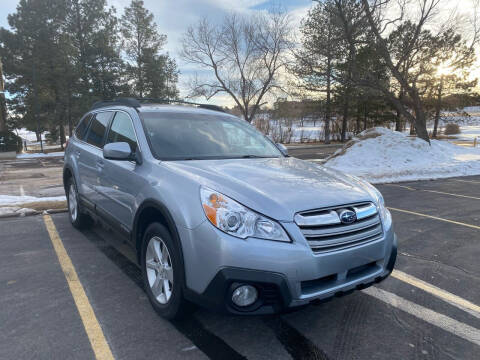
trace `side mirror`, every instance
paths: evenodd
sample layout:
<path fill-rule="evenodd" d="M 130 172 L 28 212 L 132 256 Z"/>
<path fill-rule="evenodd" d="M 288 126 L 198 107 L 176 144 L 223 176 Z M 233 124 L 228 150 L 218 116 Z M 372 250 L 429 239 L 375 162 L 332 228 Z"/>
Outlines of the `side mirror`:
<path fill-rule="evenodd" d="M 129 144 L 125 142 L 116 142 L 114 143 L 110 143 L 105 145 L 103 149 L 103 155 L 105 159 L 116 160 L 135 160 L 133 155 Z"/>
<path fill-rule="evenodd" d="M 281 151 L 284 156 L 288 156 L 288 150 L 286 146 L 280 143 L 276 143 L 277 148 Z"/>

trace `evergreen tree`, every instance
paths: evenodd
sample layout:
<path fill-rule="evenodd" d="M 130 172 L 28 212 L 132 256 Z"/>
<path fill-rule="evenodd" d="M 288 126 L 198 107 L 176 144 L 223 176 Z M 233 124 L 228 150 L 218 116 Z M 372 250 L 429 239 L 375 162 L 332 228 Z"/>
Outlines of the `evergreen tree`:
<path fill-rule="evenodd" d="M 69 72 L 68 63 L 66 59 L 68 46 L 61 31 L 66 12 L 65 2 L 61 0 L 21 0 L 17 7 L 17 12 L 8 16 L 8 21 L 12 30 L 0 29 L 1 56 L 4 60 L 4 68 L 7 81 L 7 90 L 16 96 L 11 102 L 12 110 L 21 117 L 23 126 L 35 131 L 38 138 L 41 132 L 50 127 L 63 125 L 64 103 L 60 100 L 68 81 L 63 75 Z"/>
<path fill-rule="evenodd" d="M 69 40 L 73 50 L 72 55 L 75 81 L 70 92 L 71 101 L 76 105 L 73 111 L 81 113 L 96 100 L 113 98 L 124 91 L 121 75 L 124 64 L 120 55 L 120 39 L 118 31 L 118 22 L 114 8 L 107 8 L 107 0 L 67 0 L 68 9 L 65 27 L 65 31 L 69 36 Z"/>
<path fill-rule="evenodd" d="M 164 97 L 168 98 L 177 96 L 176 84 L 178 75 L 175 62 L 170 58 L 168 54 L 159 54 L 166 42 L 166 35 L 160 34 L 154 21 L 153 14 L 146 9 L 142 0 L 132 0 L 130 6 L 125 8 L 125 12 L 121 19 L 121 32 L 123 36 L 123 47 L 129 60 L 126 66 L 126 72 L 128 80 L 132 83 L 135 91 L 135 95 L 139 97 Z"/>
<path fill-rule="evenodd" d="M 319 3 L 309 10 L 307 17 L 303 20 L 300 30 L 302 34 L 302 49 L 295 54 L 296 60 L 293 70 L 294 74 L 301 79 L 301 85 L 305 90 L 325 96 L 325 122 L 324 127 L 325 143 L 330 143 L 330 132 L 332 113 L 332 100 L 337 82 L 335 75 L 335 70 L 341 55 L 341 50 L 337 45 L 341 40 L 334 28 L 335 20 L 333 12 L 333 5 L 331 1 L 327 1 Z"/>

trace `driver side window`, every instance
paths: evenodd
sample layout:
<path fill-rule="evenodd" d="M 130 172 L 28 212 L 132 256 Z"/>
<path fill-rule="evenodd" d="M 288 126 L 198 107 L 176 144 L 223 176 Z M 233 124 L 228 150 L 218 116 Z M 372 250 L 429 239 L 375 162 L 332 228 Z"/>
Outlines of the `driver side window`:
<path fill-rule="evenodd" d="M 106 143 L 121 142 L 125 142 L 129 144 L 132 152 L 135 152 L 137 148 L 137 141 L 131 118 L 125 113 L 121 112 L 117 112 L 112 122 L 111 127 L 108 133 L 108 137 Z"/>

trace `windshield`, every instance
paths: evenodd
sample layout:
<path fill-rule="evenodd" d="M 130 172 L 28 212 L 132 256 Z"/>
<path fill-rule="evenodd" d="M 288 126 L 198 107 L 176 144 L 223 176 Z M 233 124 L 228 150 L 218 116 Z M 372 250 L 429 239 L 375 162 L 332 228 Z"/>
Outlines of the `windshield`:
<path fill-rule="evenodd" d="M 142 115 L 148 139 L 154 156 L 162 160 L 192 160 L 261 157 L 279 157 L 283 156 L 277 147 L 251 125 L 242 120 L 226 116 L 184 113 L 143 112 Z"/>

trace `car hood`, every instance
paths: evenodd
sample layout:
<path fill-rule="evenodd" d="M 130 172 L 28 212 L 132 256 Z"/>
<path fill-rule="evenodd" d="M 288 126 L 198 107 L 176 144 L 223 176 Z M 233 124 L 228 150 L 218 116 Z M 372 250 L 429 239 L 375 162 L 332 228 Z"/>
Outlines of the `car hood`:
<path fill-rule="evenodd" d="M 294 214 L 301 211 L 353 203 L 363 201 L 374 201 L 367 187 L 353 177 L 313 163 L 294 158 L 248 159 L 171 161 L 161 163 L 166 167 L 201 184 L 224 194 L 254 210 L 277 220 L 286 221 L 293 221 Z"/>

